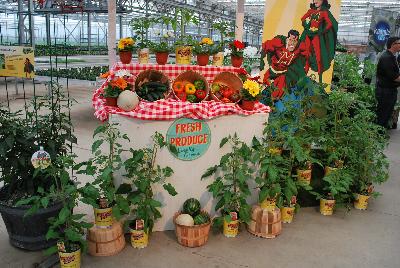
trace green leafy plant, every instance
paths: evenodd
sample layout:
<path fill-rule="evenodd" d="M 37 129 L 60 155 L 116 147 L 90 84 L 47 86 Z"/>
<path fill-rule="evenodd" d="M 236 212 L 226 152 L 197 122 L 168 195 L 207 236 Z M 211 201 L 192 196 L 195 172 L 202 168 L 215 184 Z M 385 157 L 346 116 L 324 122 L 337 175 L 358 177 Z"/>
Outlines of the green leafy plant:
<path fill-rule="evenodd" d="M 91 148 L 92 154 L 95 156 L 77 165 L 78 173 L 88 175 L 94 177 L 94 181 L 85 185 L 84 187 L 80 188 L 83 197 L 82 201 L 87 204 L 91 205 L 97 209 L 99 206 L 99 200 L 105 198 L 108 203 L 108 207 L 113 207 L 113 214 L 118 220 L 123 214 L 128 214 L 130 210 L 128 201 L 120 194 L 114 184 L 114 172 L 121 169 L 124 166 L 120 155 L 125 151 L 120 143 L 123 139 L 129 141 L 128 135 L 121 133 L 116 123 L 108 123 L 108 122 L 96 128 L 93 135 L 94 140 Z M 108 151 L 104 152 L 104 147 L 106 147 Z"/>
<path fill-rule="evenodd" d="M 221 226 L 225 217 L 226 222 L 231 222 L 231 217 L 230 212 L 238 212 L 239 218 L 240 221 L 248 223 L 250 221 L 251 213 L 251 208 L 245 199 L 251 195 L 248 183 L 254 171 L 251 167 L 252 163 L 252 151 L 245 143 L 239 140 L 236 133 L 234 135 L 223 138 L 220 144 L 221 149 L 226 143 L 230 144 L 232 151 L 222 156 L 219 164 L 209 168 L 201 177 L 203 179 L 212 175 L 217 175 L 216 180 L 207 186 L 208 191 L 212 193 L 213 197 L 218 200 L 214 210 L 216 211 L 220 210 L 221 216 L 214 218 L 214 226 Z"/>
<path fill-rule="evenodd" d="M 172 176 L 173 170 L 169 167 L 165 167 L 163 168 L 156 164 L 156 159 L 158 151 L 169 145 L 164 141 L 164 137 L 160 133 L 156 132 L 152 137 L 153 144 L 153 148 L 145 148 L 136 150 L 130 149 L 131 157 L 124 162 L 124 165 L 127 173 L 126 176 L 129 182 L 130 183 L 122 184 L 120 188 L 124 188 L 124 193 L 128 195 L 126 199 L 133 206 L 132 215 L 135 220 L 139 219 L 144 221 L 144 231 L 147 233 L 151 233 L 155 221 L 162 216 L 159 209 L 162 205 L 162 203 L 154 198 L 153 186 L 156 184 L 162 184 L 164 189 L 173 197 L 177 194 L 174 187 L 169 183 L 165 182 L 166 179 Z M 176 147 L 171 147 L 171 150 L 176 151 Z"/>
<path fill-rule="evenodd" d="M 226 47 L 227 42 L 227 38 L 233 38 L 234 36 L 234 32 L 230 31 L 230 23 L 226 21 L 218 21 L 220 22 L 215 22 L 212 24 L 212 28 L 217 30 L 220 34 L 220 39 L 218 43 L 217 42 L 214 44 L 213 51 L 212 55 L 213 54 L 220 52 L 223 52 L 225 47 Z"/>
<path fill-rule="evenodd" d="M 133 18 L 130 23 L 131 28 L 135 34 L 135 40 L 137 41 L 137 45 L 140 49 L 145 48 L 149 46 L 149 41 L 147 35 L 150 27 L 159 21 L 160 20 L 156 18 L 146 17 L 141 17 L 139 18 Z"/>
<path fill-rule="evenodd" d="M 179 26 L 179 39 L 180 40 L 176 41 L 176 45 L 193 45 L 194 41 L 191 35 L 187 35 L 186 32 L 186 26 L 191 24 L 198 25 L 199 22 L 194 12 L 188 9 L 182 8 L 176 8 L 175 11 L 176 11 L 174 17 L 169 19 L 169 21 L 174 31 L 176 31 Z"/>
<path fill-rule="evenodd" d="M 20 112 L 11 112 L 4 107 L 0 107 L 0 165 L 1 177 L 0 179 L 3 184 L 1 201 L 13 206 L 18 200 L 27 198 L 38 195 L 41 196 L 47 193 L 54 185 L 53 181 L 47 181 L 45 173 L 37 173 L 31 163 L 31 156 L 42 146 L 50 155 L 51 159 L 55 159 L 60 156 L 66 155 L 70 150 L 71 144 L 76 142 L 76 138 L 73 134 L 72 129 L 72 124 L 69 115 L 69 110 L 74 100 L 67 97 L 64 93 L 62 87 L 57 83 L 50 84 L 52 95 L 36 96 L 26 108 L 25 116 Z"/>

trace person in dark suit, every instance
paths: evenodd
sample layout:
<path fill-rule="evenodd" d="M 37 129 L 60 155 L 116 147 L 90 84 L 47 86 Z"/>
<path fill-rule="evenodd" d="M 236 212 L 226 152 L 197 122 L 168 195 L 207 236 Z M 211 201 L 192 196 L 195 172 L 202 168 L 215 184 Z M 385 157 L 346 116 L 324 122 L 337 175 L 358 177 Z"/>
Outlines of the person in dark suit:
<path fill-rule="evenodd" d="M 400 72 L 398 63 L 395 54 L 400 51 L 400 37 L 390 37 L 387 42 L 387 50 L 383 53 L 379 59 L 377 67 L 377 71 L 376 75 L 377 79 L 376 85 L 375 94 L 377 101 L 377 124 L 385 128 L 389 128 L 388 123 L 391 116 L 393 112 L 397 99 L 397 87 L 400 86 Z"/>

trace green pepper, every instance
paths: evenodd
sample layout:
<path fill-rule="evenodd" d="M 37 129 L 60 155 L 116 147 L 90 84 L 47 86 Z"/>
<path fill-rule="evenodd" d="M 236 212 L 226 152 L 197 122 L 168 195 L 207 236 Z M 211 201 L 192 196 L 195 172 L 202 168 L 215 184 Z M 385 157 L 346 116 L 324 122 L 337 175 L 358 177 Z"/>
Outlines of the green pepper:
<path fill-rule="evenodd" d="M 185 99 L 189 102 L 193 103 L 197 102 L 197 97 L 194 95 L 187 95 L 187 99 Z"/>
<path fill-rule="evenodd" d="M 203 80 L 196 80 L 194 81 L 194 85 L 197 91 L 198 90 L 200 89 L 201 90 L 205 89 L 205 84 Z"/>

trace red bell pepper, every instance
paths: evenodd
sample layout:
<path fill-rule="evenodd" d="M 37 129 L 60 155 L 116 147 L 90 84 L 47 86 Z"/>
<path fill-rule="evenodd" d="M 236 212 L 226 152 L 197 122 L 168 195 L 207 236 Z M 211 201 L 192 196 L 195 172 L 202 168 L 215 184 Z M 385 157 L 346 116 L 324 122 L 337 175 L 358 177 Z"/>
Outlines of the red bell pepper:
<path fill-rule="evenodd" d="M 198 100 L 203 100 L 206 96 L 207 95 L 205 90 L 202 90 L 198 89 L 197 91 L 196 89 L 195 96 L 196 96 Z"/>

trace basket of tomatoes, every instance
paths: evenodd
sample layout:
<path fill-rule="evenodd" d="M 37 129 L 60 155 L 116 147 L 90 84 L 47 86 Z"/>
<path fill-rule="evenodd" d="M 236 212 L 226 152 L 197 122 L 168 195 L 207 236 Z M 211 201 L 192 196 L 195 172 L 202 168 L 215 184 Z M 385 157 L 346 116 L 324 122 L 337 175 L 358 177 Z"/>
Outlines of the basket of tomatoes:
<path fill-rule="evenodd" d="M 186 101 L 193 103 L 198 103 L 202 101 L 207 99 L 209 92 L 209 87 L 206 79 L 199 73 L 190 70 L 182 73 L 176 77 L 172 86 L 173 95 L 177 100 Z"/>
<path fill-rule="evenodd" d="M 243 83 L 239 76 L 234 73 L 228 72 L 221 72 L 215 77 L 211 86 L 211 98 L 216 101 L 220 101 L 226 103 L 230 103 L 234 104 L 240 101 L 241 97 L 240 94 L 240 90 L 243 86 Z"/>

